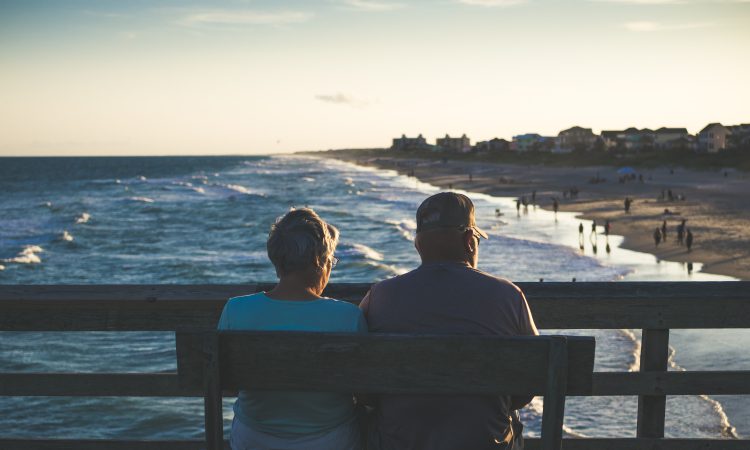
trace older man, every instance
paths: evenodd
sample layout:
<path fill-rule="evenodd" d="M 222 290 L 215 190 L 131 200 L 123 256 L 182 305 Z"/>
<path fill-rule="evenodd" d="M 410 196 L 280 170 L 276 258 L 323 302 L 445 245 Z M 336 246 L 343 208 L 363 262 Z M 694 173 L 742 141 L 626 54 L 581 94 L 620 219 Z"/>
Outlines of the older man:
<path fill-rule="evenodd" d="M 495 335 L 509 336 L 538 334 L 526 300 L 520 289 L 511 282 L 480 271 L 477 267 L 480 238 L 487 239 L 487 234 L 475 225 L 474 204 L 467 196 L 451 192 L 443 192 L 427 198 L 417 210 L 417 230 L 415 246 L 423 262 L 418 268 L 406 274 L 375 284 L 360 304 L 371 332 L 439 334 Z M 377 432 L 382 450 L 445 450 L 522 448 L 518 422 L 513 432 L 514 412 L 532 399 L 494 396 L 450 396 L 382 395 L 379 399 L 377 418 Z"/>

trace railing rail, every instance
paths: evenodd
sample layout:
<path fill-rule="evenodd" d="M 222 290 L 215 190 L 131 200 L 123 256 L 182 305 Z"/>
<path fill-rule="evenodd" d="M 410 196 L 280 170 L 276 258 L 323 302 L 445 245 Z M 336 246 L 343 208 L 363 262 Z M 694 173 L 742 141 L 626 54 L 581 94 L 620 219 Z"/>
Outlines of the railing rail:
<path fill-rule="evenodd" d="M 709 371 L 667 372 L 669 329 L 750 328 L 750 282 L 646 282 L 624 283 L 517 283 L 525 292 L 539 329 L 642 329 L 641 372 L 594 372 L 593 394 L 598 396 L 639 395 L 637 439 L 566 439 L 562 448 L 569 449 L 745 449 L 750 448 L 750 440 L 664 439 L 665 395 L 692 395 L 701 394 L 750 395 L 750 371 Z M 270 289 L 270 283 L 243 285 L 64 285 L 0 286 L 0 331 L 165 331 L 214 329 L 225 301 L 230 297 Z M 199 396 L 203 394 L 180 386 L 176 373 L 142 374 L 30 374 L 0 373 L 0 396 Z M 151 448 L 159 444 L 144 443 L 142 447 L 132 446 L 130 441 L 111 441 L 91 448 L 93 441 L 38 441 L 3 440 L 0 435 L 0 448 L 28 449 L 97 448 Z M 331 284 L 325 292 L 329 296 L 358 303 L 370 284 Z M 174 441 L 159 448 L 201 448 L 200 442 Z M 527 448 L 534 449 L 538 442 L 529 439 Z"/>

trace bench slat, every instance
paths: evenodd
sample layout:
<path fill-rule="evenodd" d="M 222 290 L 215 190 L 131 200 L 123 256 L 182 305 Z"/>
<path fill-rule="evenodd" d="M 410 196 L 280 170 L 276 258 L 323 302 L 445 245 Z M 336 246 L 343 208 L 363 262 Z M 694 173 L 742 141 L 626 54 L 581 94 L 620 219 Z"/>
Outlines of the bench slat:
<path fill-rule="evenodd" d="M 308 390 L 351 392 L 430 393 L 467 393 L 466 386 L 470 384 L 473 393 L 500 393 L 504 389 L 510 394 L 543 394 L 545 387 L 548 361 L 539 348 L 548 346 L 546 339 L 532 338 L 504 338 L 480 336 L 439 336 L 327 334 L 323 333 L 247 333 L 243 336 L 224 332 L 222 338 L 223 360 L 228 356 L 239 363 L 231 370 L 221 367 L 223 389 L 234 389 L 244 382 L 259 389 Z M 204 333 L 177 333 L 178 370 L 183 387 L 196 389 L 203 386 L 202 372 L 208 353 L 203 347 Z M 594 344 L 594 338 L 572 336 L 569 340 L 570 393 L 583 394 L 591 393 Z M 487 374 L 498 374 L 509 379 L 503 383 Z M 523 348 L 507 345 L 523 341 L 527 347 Z M 264 366 L 263 361 L 274 360 L 273 366 Z M 305 379 L 305 385 L 299 385 L 299 379 Z M 528 356 L 536 353 L 534 360 Z"/>

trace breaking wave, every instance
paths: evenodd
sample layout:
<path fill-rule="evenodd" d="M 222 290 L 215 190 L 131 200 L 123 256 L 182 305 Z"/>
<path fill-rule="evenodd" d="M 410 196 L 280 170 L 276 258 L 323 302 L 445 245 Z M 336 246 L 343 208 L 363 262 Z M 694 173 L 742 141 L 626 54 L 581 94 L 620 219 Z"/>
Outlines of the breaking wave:
<path fill-rule="evenodd" d="M 44 251 L 42 247 L 35 245 L 26 245 L 17 255 L 13 258 L 4 259 L 3 261 L 7 263 L 28 264 L 37 264 L 41 263 L 41 259 L 38 255 L 38 253 L 42 253 Z"/>

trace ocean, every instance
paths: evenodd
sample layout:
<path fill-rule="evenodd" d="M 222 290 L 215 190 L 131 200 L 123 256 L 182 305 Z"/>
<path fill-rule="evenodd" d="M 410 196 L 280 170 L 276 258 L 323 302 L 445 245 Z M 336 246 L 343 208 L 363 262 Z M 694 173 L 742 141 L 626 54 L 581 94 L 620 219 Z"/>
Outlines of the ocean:
<path fill-rule="evenodd" d="M 0 284 L 179 284 L 244 283 L 276 280 L 264 247 L 270 223 L 293 207 L 309 206 L 342 231 L 336 254 L 340 260 L 330 282 L 372 282 L 406 272 L 420 263 L 413 245 L 416 208 L 423 199 L 440 189 L 392 171 L 367 168 L 335 160 L 293 155 L 238 157 L 66 158 L 0 158 Z M 620 235 L 603 236 L 601 226 L 596 240 L 590 238 L 591 221 L 575 219 L 575 213 L 554 213 L 531 206 L 517 214 L 514 199 L 466 192 L 476 202 L 478 224 L 490 234 L 490 239 L 481 243 L 479 269 L 516 281 L 696 281 L 731 280 L 724 276 L 702 273 L 697 261 L 690 272 L 685 264 L 657 260 L 654 256 L 622 249 Z M 0 397 L 0 438 L 202 438 L 202 399 Z M 60 333 L 0 332 L 0 371 L 155 372 L 176 370 L 173 333 L 131 332 L 123 345 L 121 332 Z M 674 396 L 667 399 L 667 437 L 750 437 L 750 402 L 747 396 Z M 670 337 L 672 351 L 671 370 L 750 370 L 750 330 L 672 330 Z M 635 397 L 570 398 L 566 406 L 565 428 L 569 436 L 604 437 L 635 437 L 637 402 Z M 597 342 L 596 371 L 638 370 L 640 330 L 581 330 L 573 333 L 596 336 Z M 537 399 L 521 413 L 529 435 L 538 435 L 541 418 L 541 399 Z M 584 251 L 579 250 L 578 224 L 585 227 Z M 225 401 L 225 423 L 231 422 L 231 401 Z"/>

